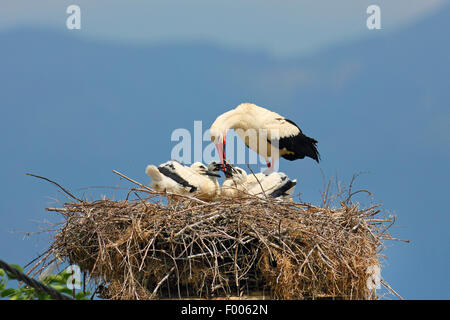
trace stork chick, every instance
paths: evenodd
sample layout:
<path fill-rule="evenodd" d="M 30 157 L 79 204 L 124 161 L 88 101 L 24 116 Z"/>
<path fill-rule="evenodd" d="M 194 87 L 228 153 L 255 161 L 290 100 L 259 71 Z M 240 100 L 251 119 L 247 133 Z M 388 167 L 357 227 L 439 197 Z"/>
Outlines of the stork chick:
<path fill-rule="evenodd" d="M 146 172 L 152 179 L 151 187 L 158 191 L 164 192 L 168 192 L 181 195 L 192 195 L 202 200 L 210 201 L 215 199 L 219 192 L 219 185 L 216 178 L 221 176 L 209 171 L 206 166 L 200 163 L 195 163 L 190 167 L 185 166 L 175 160 L 171 160 L 157 167 L 153 165 L 147 165 Z"/>
<path fill-rule="evenodd" d="M 221 196 L 233 197 L 237 197 L 242 194 L 245 193 L 263 198 L 265 196 L 278 199 L 285 199 L 292 196 L 297 181 L 289 179 L 286 174 L 278 172 L 272 172 L 269 174 L 259 173 L 253 174 L 249 174 L 243 169 L 236 166 L 233 166 L 227 163 L 225 173 L 226 178 L 221 187 Z M 211 171 L 221 171 L 221 163 L 213 162 L 208 165 L 208 169 Z"/>

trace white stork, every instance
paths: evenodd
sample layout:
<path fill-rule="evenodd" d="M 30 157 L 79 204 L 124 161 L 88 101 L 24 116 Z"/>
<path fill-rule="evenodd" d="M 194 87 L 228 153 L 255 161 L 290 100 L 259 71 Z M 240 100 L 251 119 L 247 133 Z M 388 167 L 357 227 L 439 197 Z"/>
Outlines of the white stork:
<path fill-rule="evenodd" d="M 151 187 L 158 191 L 169 192 L 176 194 L 183 195 L 191 194 L 202 200 L 210 201 L 215 199 L 220 190 L 217 178 L 221 176 L 216 173 L 209 171 L 206 166 L 200 163 L 195 163 L 189 167 L 183 165 L 177 161 L 171 160 L 157 167 L 153 165 L 148 165 L 146 169 L 146 174 L 150 176 L 152 180 Z"/>
<path fill-rule="evenodd" d="M 205 165 L 199 162 L 194 162 L 190 168 L 199 175 L 201 182 L 199 185 L 199 198 L 206 198 L 206 200 L 213 200 L 219 195 L 220 191 L 220 186 L 217 178 L 221 176 L 214 172 L 209 170 Z"/>
<path fill-rule="evenodd" d="M 248 192 L 253 195 L 264 197 L 264 194 L 269 197 L 277 199 L 278 198 L 283 198 L 283 199 L 292 197 L 293 192 L 295 187 L 297 183 L 296 179 L 292 180 L 289 179 L 286 174 L 279 172 L 272 172 L 269 174 L 264 176 L 261 180 L 258 178 L 259 182 L 257 181 L 253 182 L 251 187 Z M 252 175 L 247 176 L 251 178 L 256 176 Z"/>
<path fill-rule="evenodd" d="M 226 177 L 220 189 L 220 195 L 227 197 L 238 197 L 243 192 L 247 192 L 247 185 L 246 185 L 248 177 L 247 173 L 243 169 L 236 167 L 232 166 L 227 163 L 227 170 L 224 171 Z M 212 162 L 208 167 L 211 171 L 215 172 L 221 170 L 221 163 Z"/>
<path fill-rule="evenodd" d="M 221 196 L 232 197 L 236 197 L 243 193 L 254 195 L 264 198 L 265 196 L 276 199 L 281 198 L 283 199 L 291 197 L 297 182 L 296 180 L 290 180 L 285 173 L 277 172 L 272 172 L 269 174 L 260 173 L 254 174 L 249 174 L 244 170 L 236 166 L 232 166 L 227 163 L 227 168 L 225 171 L 226 178 L 221 187 Z M 221 170 L 221 163 L 213 162 L 208 165 L 208 169 L 211 171 L 216 172 Z"/>
<path fill-rule="evenodd" d="M 242 103 L 235 108 L 217 117 L 210 129 L 210 133 L 211 139 L 216 145 L 223 168 L 225 170 L 226 159 L 225 156 L 225 137 L 229 129 L 234 129 L 248 147 L 259 154 L 264 157 L 269 168 L 272 166 L 269 157 L 275 162 L 280 156 L 291 161 L 304 158 L 309 157 L 319 162 L 320 156 L 316 146 L 317 141 L 303 134 L 301 130 L 293 121 L 289 120 L 274 112 L 250 103 Z"/>

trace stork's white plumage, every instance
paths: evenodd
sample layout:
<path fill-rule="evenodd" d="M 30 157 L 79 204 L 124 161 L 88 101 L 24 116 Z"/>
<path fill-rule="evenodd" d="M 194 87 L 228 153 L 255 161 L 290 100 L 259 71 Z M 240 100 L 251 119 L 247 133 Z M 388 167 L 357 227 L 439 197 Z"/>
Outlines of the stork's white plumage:
<path fill-rule="evenodd" d="M 208 170 L 206 166 L 200 163 L 195 163 L 190 167 L 185 166 L 175 160 L 171 160 L 157 167 L 153 165 L 147 165 L 146 172 L 152 179 L 151 187 L 158 191 L 168 192 L 183 195 L 195 195 L 197 198 L 208 201 L 215 199 L 219 192 L 219 186 L 217 178 L 221 176 Z"/>
<path fill-rule="evenodd" d="M 221 187 L 220 192 L 220 196 L 231 197 L 236 197 L 243 192 L 247 193 L 248 191 L 246 183 L 248 178 L 247 173 L 243 169 L 236 167 L 231 167 L 230 171 L 231 175 L 227 176 Z M 216 170 L 220 170 L 220 164 L 217 164 Z"/>
<path fill-rule="evenodd" d="M 289 179 L 286 174 L 279 172 L 272 172 L 269 174 L 260 173 L 254 174 L 248 174 L 244 169 L 226 164 L 227 168 L 226 173 L 226 178 L 221 188 L 221 196 L 232 197 L 236 197 L 243 193 L 254 195 L 261 197 L 279 198 L 284 199 L 292 196 L 297 181 Z M 221 164 L 213 162 L 207 167 L 212 171 L 217 171 L 221 170 Z"/>
<path fill-rule="evenodd" d="M 234 109 L 227 112 L 221 115 L 215 120 L 210 129 L 211 139 L 216 145 L 223 168 L 225 171 L 225 137 L 229 129 L 234 129 L 248 147 L 259 154 L 266 159 L 268 166 L 271 167 L 270 158 L 275 162 L 280 157 L 290 160 L 302 159 L 306 157 L 310 157 L 319 163 L 320 156 L 316 146 L 317 141 L 303 134 L 301 130 L 294 122 L 283 117 L 277 113 L 250 103 L 242 103 Z"/>
<path fill-rule="evenodd" d="M 155 165 L 148 165 L 146 168 L 146 174 L 151 178 L 151 182 L 150 187 L 158 191 L 163 192 L 169 192 L 177 194 L 184 194 L 186 191 L 185 187 L 178 183 L 172 179 L 162 174 Z"/>
<path fill-rule="evenodd" d="M 297 181 L 289 179 L 286 174 L 278 172 L 271 172 L 270 174 L 266 175 L 261 179 L 258 178 L 259 182 L 253 183 L 251 188 L 247 191 L 251 194 L 259 196 L 264 196 L 264 194 L 269 197 L 274 198 L 287 198 L 292 197 L 293 192 Z"/>
<path fill-rule="evenodd" d="M 199 190 L 198 197 L 207 200 L 213 200 L 219 195 L 220 191 L 220 186 L 218 182 L 220 175 L 212 171 L 208 170 L 207 166 L 199 162 L 196 162 L 191 165 L 191 169 L 198 174 Z"/>

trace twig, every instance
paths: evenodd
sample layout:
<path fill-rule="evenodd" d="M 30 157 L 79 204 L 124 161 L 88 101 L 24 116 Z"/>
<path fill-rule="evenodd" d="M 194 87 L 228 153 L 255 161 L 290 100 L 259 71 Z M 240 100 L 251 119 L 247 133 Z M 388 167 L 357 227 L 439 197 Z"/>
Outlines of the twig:
<path fill-rule="evenodd" d="M 66 295 L 34 279 L 27 276 L 15 268 L 12 267 L 4 261 L 0 260 L 0 268 L 6 271 L 11 274 L 20 281 L 26 282 L 26 284 L 42 294 L 49 295 L 52 299 L 61 300 L 75 300 L 71 297 Z"/>
<path fill-rule="evenodd" d="M 263 194 L 266 199 L 267 199 L 267 196 L 264 190 L 264 189 L 261 184 L 259 180 L 256 176 L 255 174 L 249 165 L 247 163 L 247 166 L 250 171 L 257 181 L 259 185 L 261 188 Z"/>
<path fill-rule="evenodd" d="M 164 281 L 166 281 L 171 274 L 175 269 L 175 266 L 173 266 L 166 275 L 166 276 L 161 279 L 153 291 L 150 297 L 151 300 L 156 294 L 159 288 Z"/>
<path fill-rule="evenodd" d="M 385 287 L 398 297 L 399 299 L 403 300 L 405 299 L 401 296 L 393 289 L 392 288 L 387 282 L 382 279 L 380 281 L 383 286 Z"/>
<path fill-rule="evenodd" d="M 29 173 L 27 173 L 25 174 L 36 178 L 37 178 L 45 180 L 55 185 L 61 189 L 64 192 L 68 195 L 75 200 L 76 200 L 79 202 L 83 202 L 83 201 L 74 196 L 74 195 L 67 190 L 63 187 L 57 183 L 47 178 L 40 176 Z"/>

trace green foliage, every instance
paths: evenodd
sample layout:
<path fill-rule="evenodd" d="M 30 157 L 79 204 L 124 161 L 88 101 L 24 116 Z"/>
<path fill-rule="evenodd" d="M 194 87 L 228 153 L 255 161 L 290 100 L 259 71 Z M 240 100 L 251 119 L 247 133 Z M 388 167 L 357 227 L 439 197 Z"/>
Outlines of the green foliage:
<path fill-rule="evenodd" d="M 50 296 L 37 291 L 33 288 L 25 285 L 14 288 L 7 288 L 7 284 L 8 280 L 16 280 L 15 276 L 1 269 L 0 270 L 0 298 L 8 298 L 12 300 L 51 300 Z M 67 281 L 72 275 L 71 271 L 65 270 L 60 273 L 46 276 L 41 282 L 46 285 L 64 294 L 73 296 L 73 290 L 67 288 Z M 87 300 L 91 293 L 80 291 L 75 293 L 74 298 L 78 300 Z M 24 269 L 17 265 L 10 265 L 22 272 Z"/>

